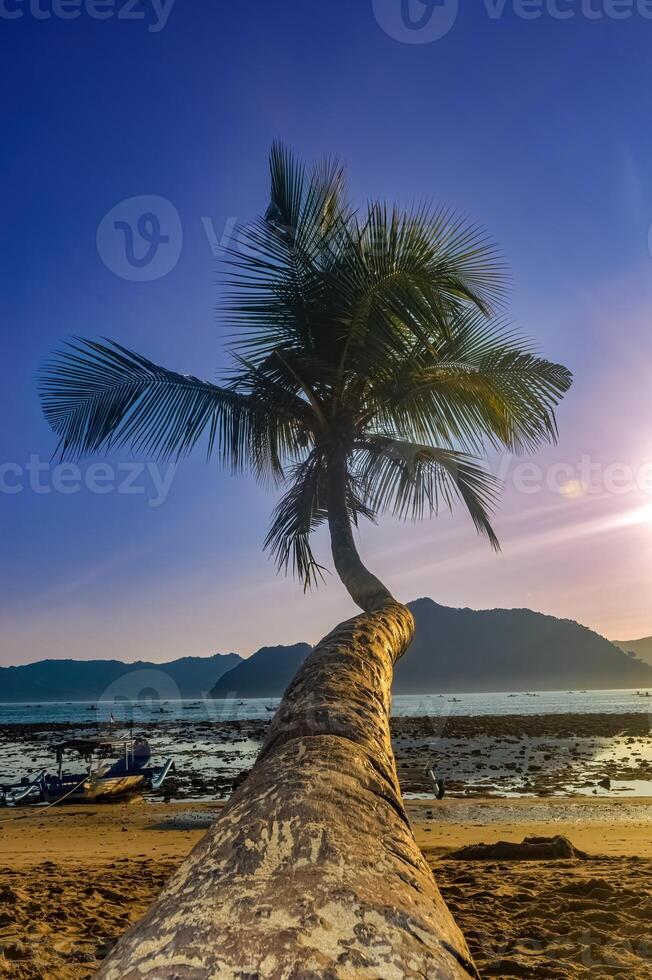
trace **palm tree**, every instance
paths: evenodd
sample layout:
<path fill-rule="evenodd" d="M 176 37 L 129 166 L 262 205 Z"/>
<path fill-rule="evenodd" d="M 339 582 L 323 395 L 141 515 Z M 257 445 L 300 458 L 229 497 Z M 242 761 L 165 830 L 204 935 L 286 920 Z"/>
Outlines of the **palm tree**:
<path fill-rule="evenodd" d="M 329 159 L 309 172 L 279 144 L 271 152 L 271 199 L 266 214 L 241 231 L 230 253 L 230 286 L 223 316 L 234 330 L 232 371 L 222 386 L 168 370 L 114 342 L 77 340 L 58 353 L 43 370 L 40 388 L 45 415 L 59 437 L 63 458 L 123 447 L 161 458 L 184 456 L 204 438 L 208 451 L 232 468 L 283 488 L 265 544 L 281 570 L 293 570 L 307 589 L 318 585 L 324 571 L 310 546 L 313 532 L 327 524 L 335 570 L 363 614 L 341 625 L 319 643 L 288 689 L 254 769 L 211 832 L 189 858 L 140 925 L 126 936 L 103 968 L 102 977 L 253 976 L 276 977 L 475 976 L 468 950 L 414 841 L 402 802 L 389 735 L 390 689 L 394 664 L 410 645 L 414 627 L 411 613 L 361 561 L 354 532 L 361 519 L 373 520 L 388 511 L 402 519 L 420 519 L 460 500 L 494 549 L 499 546 L 490 522 L 499 487 L 482 461 L 488 446 L 527 451 L 556 438 L 555 407 L 572 382 L 568 370 L 542 358 L 495 316 L 504 292 L 502 261 L 481 233 L 443 209 L 418 208 L 406 213 L 372 201 L 363 213 L 349 205 L 342 167 Z"/>

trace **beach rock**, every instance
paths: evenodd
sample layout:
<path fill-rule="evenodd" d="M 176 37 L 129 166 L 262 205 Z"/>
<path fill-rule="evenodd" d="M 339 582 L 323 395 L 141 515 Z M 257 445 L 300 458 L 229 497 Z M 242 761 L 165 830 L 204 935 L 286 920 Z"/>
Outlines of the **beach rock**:
<path fill-rule="evenodd" d="M 25 944 L 19 941 L 11 941 L 1 947 L 1 952 L 6 959 L 14 961 L 30 959 L 32 954 Z"/>
<path fill-rule="evenodd" d="M 491 844 L 471 845 L 445 855 L 447 859 L 458 860 L 560 860 L 579 859 L 586 860 L 589 856 L 584 852 L 578 850 L 566 837 L 559 835 L 551 838 L 537 837 L 526 837 L 521 843 L 501 841 Z"/>
<path fill-rule="evenodd" d="M 15 905 L 19 903 L 22 897 L 17 891 L 9 886 L 0 886 L 0 905 Z"/>

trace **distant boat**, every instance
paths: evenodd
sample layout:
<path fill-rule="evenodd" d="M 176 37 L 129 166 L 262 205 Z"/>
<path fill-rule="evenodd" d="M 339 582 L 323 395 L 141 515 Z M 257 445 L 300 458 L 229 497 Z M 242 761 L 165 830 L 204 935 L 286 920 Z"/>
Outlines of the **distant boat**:
<path fill-rule="evenodd" d="M 273 706 L 264 706 L 266 707 L 266 711 L 271 712 L 277 711 L 275 710 L 277 709 Z"/>
<path fill-rule="evenodd" d="M 0 792 L 0 806 L 38 803 L 84 803 L 116 799 L 143 788 L 159 789 L 173 765 L 172 760 L 167 758 L 160 767 L 150 767 L 151 749 L 147 739 L 140 737 L 129 736 L 121 739 L 102 738 L 72 739 L 52 746 L 57 762 L 57 774 L 42 771 L 30 779 L 26 777 L 15 787 L 3 786 Z M 63 760 L 67 751 L 80 755 L 86 762 L 86 772 L 63 773 Z"/>

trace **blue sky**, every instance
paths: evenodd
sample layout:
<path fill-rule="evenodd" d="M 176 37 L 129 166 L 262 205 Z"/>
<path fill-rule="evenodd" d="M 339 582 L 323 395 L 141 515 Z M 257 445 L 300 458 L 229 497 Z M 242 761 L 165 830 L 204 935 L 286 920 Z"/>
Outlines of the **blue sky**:
<path fill-rule="evenodd" d="M 68 335 L 110 336 L 173 368 L 215 379 L 224 365 L 225 332 L 214 310 L 220 299 L 219 267 L 205 229 L 220 239 L 230 219 L 246 222 L 266 205 L 268 145 L 280 137 L 308 159 L 331 151 L 347 161 L 353 197 L 444 202 L 485 226 L 504 252 L 514 278 L 509 310 L 522 330 L 536 337 L 547 356 L 571 366 L 577 381 L 560 412 L 561 444 L 537 456 L 545 484 L 538 493 L 524 491 L 512 468 L 496 524 L 505 547 L 494 557 L 460 513 L 420 527 L 399 527 L 390 522 L 361 533 L 364 555 L 405 600 L 425 594 L 450 605 L 531 607 L 580 620 L 612 637 L 651 634 L 652 500 L 644 469 L 652 458 L 651 338 L 652 262 L 647 239 L 652 216 L 651 24 L 632 3 L 627 19 L 613 19 L 599 0 L 542 5 L 540 18 L 526 21 L 509 2 L 500 17 L 489 16 L 486 3 L 463 3 L 451 31 L 438 40 L 417 45 L 401 39 L 400 0 L 306 3 L 195 4 L 174 0 L 164 25 L 149 1 L 133 7 L 145 20 L 128 19 L 124 0 L 103 9 L 113 15 L 99 21 L 85 2 L 65 21 L 46 0 L 6 0 L 0 15 L 3 84 L 2 209 L 2 323 L 6 370 L 0 392 L 0 529 L 3 558 L 0 585 L 0 663 L 18 663 L 50 656 L 169 657 L 235 649 L 246 654 L 266 642 L 313 640 L 354 609 L 334 577 L 318 595 L 304 597 L 298 584 L 278 578 L 260 548 L 274 497 L 195 458 L 179 467 L 161 503 L 147 471 L 134 478 L 130 492 L 116 492 L 127 476 L 113 457 L 114 489 L 100 494 L 83 489 L 62 494 L 63 475 L 43 470 L 37 493 L 25 468 L 33 456 L 47 464 L 56 445 L 36 401 L 35 374 L 44 357 Z M 105 264 L 107 239 L 95 240 L 104 215 L 140 195 L 167 199 L 182 224 L 169 244 L 178 260 L 169 273 L 147 282 L 122 277 Z M 595 490 L 577 489 L 582 477 L 549 481 L 550 466 L 580 467 L 583 456 L 599 467 Z M 629 469 L 619 482 L 603 471 L 616 463 Z M 570 20 L 554 17 L 555 9 L 574 11 Z"/>

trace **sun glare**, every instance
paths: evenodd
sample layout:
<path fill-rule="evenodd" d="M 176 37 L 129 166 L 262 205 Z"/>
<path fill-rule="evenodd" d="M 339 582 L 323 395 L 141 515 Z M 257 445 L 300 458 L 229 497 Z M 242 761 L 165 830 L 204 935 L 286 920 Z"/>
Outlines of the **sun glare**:
<path fill-rule="evenodd" d="M 652 504 L 648 504 L 631 511 L 624 515 L 622 523 L 626 525 L 639 525 L 652 524 Z"/>
<path fill-rule="evenodd" d="M 576 500 L 583 498 L 586 494 L 584 484 L 579 479 L 573 479 L 567 481 L 561 488 L 562 493 L 567 499 Z"/>

